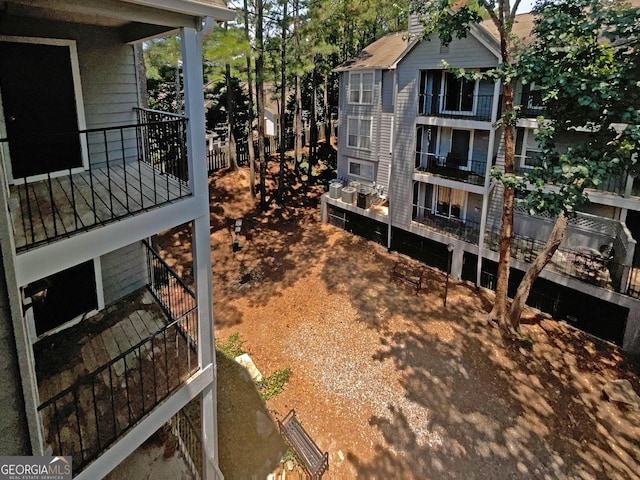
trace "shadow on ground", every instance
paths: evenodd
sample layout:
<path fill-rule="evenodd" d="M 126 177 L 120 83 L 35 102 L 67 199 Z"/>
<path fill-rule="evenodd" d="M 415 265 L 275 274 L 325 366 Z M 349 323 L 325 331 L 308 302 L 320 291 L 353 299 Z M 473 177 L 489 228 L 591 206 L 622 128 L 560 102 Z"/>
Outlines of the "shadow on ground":
<path fill-rule="evenodd" d="M 217 354 L 218 368 L 217 390 L 218 416 L 218 430 L 223 433 L 224 441 L 219 444 L 220 469 L 227 479 L 265 478 L 276 469 L 287 448 L 259 395 L 257 390 L 246 369 L 223 355 Z"/>

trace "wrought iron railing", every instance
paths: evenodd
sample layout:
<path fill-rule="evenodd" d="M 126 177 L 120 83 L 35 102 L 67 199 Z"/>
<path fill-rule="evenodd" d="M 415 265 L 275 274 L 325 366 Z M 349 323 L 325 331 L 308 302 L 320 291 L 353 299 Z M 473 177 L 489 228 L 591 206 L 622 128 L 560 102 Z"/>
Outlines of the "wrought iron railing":
<path fill-rule="evenodd" d="M 188 179 L 186 134 L 186 118 L 180 115 L 155 110 L 136 108 L 141 151 L 140 159 L 148 163 L 160 172 L 170 175 L 187 183 Z"/>
<path fill-rule="evenodd" d="M 171 116 L 160 120 L 150 120 L 146 123 L 74 132 L 82 151 L 82 165 L 52 172 L 47 172 L 16 181 L 10 188 L 10 208 L 12 214 L 16 249 L 20 252 L 150 209 L 190 195 L 186 158 L 185 135 L 186 118 Z M 0 142 L 8 143 L 10 153 L 15 142 L 0 138 Z M 47 136 L 37 138 L 41 142 L 47 142 Z"/>
<path fill-rule="evenodd" d="M 621 279 L 616 277 L 615 272 L 628 270 L 613 255 L 603 254 L 588 248 L 578 248 L 574 249 L 561 247 L 556 252 L 546 268 L 552 271 L 610 290 L 619 290 L 621 284 L 626 289 L 626 282 L 621 283 Z M 545 241 L 522 236 L 514 235 L 511 247 L 511 257 L 531 264 L 546 245 Z M 499 253 L 500 230 L 494 228 L 487 231 L 484 238 L 485 248 Z"/>
<path fill-rule="evenodd" d="M 434 232 L 446 234 L 446 235 L 466 242 L 477 245 L 479 240 L 479 224 L 473 221 L 454 218 L 448 218 L 437 215 L 428 208 L 413 204 L 413 220 L 423 225 Z"/>
<path fill-rule="evenodd" d="M 446 95 L 441 94 L 421 93 L 419 95 L 418 114 L 422 116 L 435 116 L 445 118 L 452 118 L 485 121 L 491 121 L 493 108 L 493 95 L 474 95 L 464 99 L 460 104 Z"/>
<path fill-rule="evenodd" d="M 45 443 L 53 455 L 72 455 L 74 472 L 78 472 L 127 432 L 140 420 L 181 386 L 199 369 L 195 339 L 197 335 L 197 307 L 194 294 L 164 262 L 160 260 L 156 252 L 147 245 L 150 269 L 148 288 L 160 303 L 170 319 L 168 324 L 131 347 L 92 372 L 82 377 L 72 385 L 41 404 L 38 408 L 45 432 Z"/>
<path fill-rule="evenodd" d="M 453 180 L 476 185 L 484 185 L 487 164 L 486 160 L 462 160 L 450 154 L 446 156 L 423 152 L 416 152 L 415 163 L 415 171 L 419 173 L 428 173 Z"/>
<path fill-rule="evenodd" d="M 198 430 L 193 424 L 188 415 L 182 410 L 172 417 L 170 422 L 173 434 L 177 437 L 179 446 L 192 472 L 199 479 L 204 479 L 203 456 L 203 446 L 201 437 Z"/>

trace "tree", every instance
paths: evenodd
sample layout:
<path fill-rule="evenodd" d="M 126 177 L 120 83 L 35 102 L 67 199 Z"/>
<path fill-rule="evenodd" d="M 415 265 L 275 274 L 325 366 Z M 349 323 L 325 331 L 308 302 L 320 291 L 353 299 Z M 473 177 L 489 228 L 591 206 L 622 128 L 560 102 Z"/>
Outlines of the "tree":
<path fill-rule="evenodd" d="M 248 114 L 248 133 L 249 133 L 247 141 L 248 159 L 250 170 L 250 192 L 252 197 L 255 197 L 255 154 L 253 136 L 254 106 L 253 95 L 252 74 L 251 55 L 247 55 L 246 57 L 248 97 L 248 106 L 247 110 Z M 250 44 L 249 13 L 248 4 L 247 0 L 243 0 L 243 8 L 245 35 L 247 43 Z"/>
<path fill-rule="evenodd" d="M 501 124 L 503 132 L 504 166 L 502 171 L 494 169 L 491 175 L 501 182 L 504 190 L 496 298 L 490 317 L 498 321 L 504 331 L 517 331 L 521 312 L 533 282 L 548 262 L 564 237 L 568 219 L 587 198 L 585 189 L 598 184 L 608 175 L 623 171 L 637 157 L 639 113 L 632 105 L 638 105 L 638 10 L 620 10 L 620 3 L 606 0 L 569 0 L 565 2 L 542 0 L 534 11 L 538 16 L 535 29 L 536 41 L 530 49 L 520 48 L 515 61 L 510 54 L 521 46 L 514 43 L 511 32 L 518 1 L 511 8 L 509 1 L 493 2 L 478 0 L 477 4 L 497 27 L 500 37 L 501 64 L 497 68 L 480 75 L 501 81 L 503 98 Z M 556 216 L 556 223 L 545 247 L 526 273 L 510 309 L 507 303 L 507 292 L 516 189 L 527 193 L 524 202 L 533 214 L 543 212 Z M 536 88 L 541 88 L 549 119 L 541 119 L 537 135 L 543 166 L 535 169 L 521 180 L 514 173 L 515 129 L 519 108 L 514 107 L 514 82 L 519 78 L 524 83 L 535 82 Z M 466 36 L 470 24 L 479 21 L 480 13 L 465 5 L 455 10 L 447 9 L 448 2 L 436 0 L 414 1 L 413 9 L 421 14 L 426 36 L 437 31 L 444 43 Z M 585 142 L 559 152 L 554 140 L 577 129 L 587 130 Z M 611 128 L 613 123 L 622 123 L 625 127 Z"/>
<path fill-rule="evenodd" d="M 264 46 L 263 31 L 264 9 L 263 0 L 256 0 L 256 22 L 255 26 L 256 32 L 256 50 L 257 52 L 255 64 L 256 76 L 256 99 L 258 134 L 258 150 L 260 170 L 260 211 L 265 212 L 267 207 L 266 198 L 266 172 L 267 168 L 265 154 L 264 129 L 265 108 L 264 107 Z"/>
<path fill-rule="evenodd" d="M 527 271 L 517 290 L 508 316 L 511 328 L 518 330 L 522 310 L 534 281 L 556 251 L 566 233 L 567 221 L 588 198 L 585 189 L 597 186 L 612 175 L 622 175 L 634 171 L 639 147 L 640 103 L 640 37 L 639 8 L 626 8 L 621 2 L 602 0 L 567 0 L 559 3 L 549 0 L 543 0 L 535 6 L 535 42 L 518 56 L 519 75 L 523 83 L 534 84 L 541 94 L 545 105 L 545 117 L 539 119 L 540 126 L 536 137 L 541 149 L 540 158 L 542 165 L 526 175 L 520 187 L 527 194 L 523 201 L 532 214 L 546 213 L 558 218 L 546 246 Z M 557 140 L 582 129 L 584 141 L 561 150 L 557 148 Z"/>
<path fill-rule="evenodd" d="M 236 135 L 235 106 L 236 102 L 232 79 L 238 71 L 244 67 L 244 57 L 249 54 L 250 48 L 243 30 L 227 23 L 224 27 L 215 29 L 205 40 L 203 51 L 204 60 L 206 67 L 206 77 L 214 80 L 223 76 L 226 87 L 226 102 L 227 132 L 226 136 L 228 144 L 230 170 L 237 170 L 236 147 Z"/>
<path fill-rule="evenodd" d="M 454 37 L 465 38 L 471 25 L 480 21 L 482 17 L 478 9 L 483 10 L 493 23 L 499 33 L 501 63 L 497 68 L 483 74 L 502 83 L 502 116 L 500 121 L 503 133 L 504 164 L 503 171 L 497 178 L 502 181 L 503 189 L 502 223 L 500 235 L 498 267 L 494 306 L 489 315 L 499 323 L 504 329 L 508 330 L 507 315 L 508 311 L 507 299 L 514 215 L 515 185 L 515 174 L 514 169 L 516 110 L 514 110 L 514 97 L 515 75 L 512 53 L 515 47 L 511 33 L 514 20 L 520 0 L 516 0 L 512 7 L 509 0 L 502 0 L 497 3 L 493 0 L 477 0 L 477 6 L 464 5 L 453 8 L 449 0 L 412 0 L 411 8 L 413 12 L 418 14 L 420 20 L 424 26 L 423 38 L 429 39 L 430 35 L 437 32 L 444 45 L 450 43 Z"/>
<path fill-rule="evenodd" d="M 152 40 L 143 44 L 144 61 L 147 80 L 147 88 L 149 97 L 148 102 L 149 108 L 159 110 L 178 113 L 182 112 L 180 64 L 182 59 L 180 37 L 175 35 Z"/>

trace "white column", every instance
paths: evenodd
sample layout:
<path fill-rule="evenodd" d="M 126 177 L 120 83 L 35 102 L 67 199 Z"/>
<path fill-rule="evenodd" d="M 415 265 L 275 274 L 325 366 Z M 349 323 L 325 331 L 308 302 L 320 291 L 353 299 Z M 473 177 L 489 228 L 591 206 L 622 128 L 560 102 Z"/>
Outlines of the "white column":
<path fill-rule="evenodd" d="M 193 242 L 192 246 L 194 275 L 198 307 L 198 352 L 201 369 L 210 364 L 214 365 L 214 375 L 212 383 L 203 390 L 201 398 L 202 402 L 202 432 L 204 464 L 213 468 L 204 471 L 217 470 L 218 460 L 218 449 L 216 403 L 216 386 L 215 351 L 213 333 L 212 286 L 209 206 L 209 197 L 206 158 L 205 123 L 202 58 L 195 28 L 182 28 L 181 32 L 184 82 L 185 113 L 188 119 L 187 132 L 189 182 L 194 196 L 197 200 L 197 207 L 193 221 L 192 234 Z M 209 478 L 215 478 L 215 474 L 204 474 Z"/>

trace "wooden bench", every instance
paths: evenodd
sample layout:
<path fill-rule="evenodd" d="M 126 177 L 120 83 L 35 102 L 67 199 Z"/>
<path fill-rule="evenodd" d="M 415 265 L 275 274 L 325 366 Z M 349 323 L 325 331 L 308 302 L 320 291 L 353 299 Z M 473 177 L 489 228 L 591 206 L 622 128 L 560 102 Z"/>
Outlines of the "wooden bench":
<path fill-rule="evenodd" d="M 297 460 L 308 475 L 313 479 L 321 479 L 324 472 L 328 470 L 328 452 L 323 453 L 298 421 L 294 410 L 292 409 L 282 420 L 278 420 L 278 424 L 280 432 L 286 441 L 293 450 Z"/>
<path fill-rule="evenodd" d="M 394 266 L 390 274 L 390 280 L 392 281 L 398 279 L 414 287 L 417 295 L 421 287 L 423 274 L 422 270 L 414 268 L 402 262 L 395 262 Z"/>

